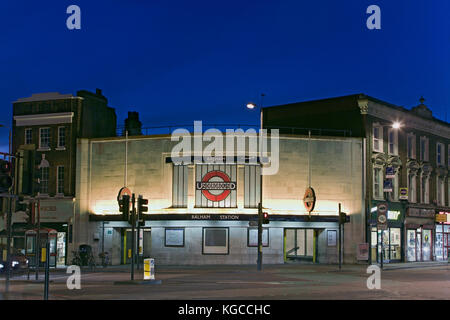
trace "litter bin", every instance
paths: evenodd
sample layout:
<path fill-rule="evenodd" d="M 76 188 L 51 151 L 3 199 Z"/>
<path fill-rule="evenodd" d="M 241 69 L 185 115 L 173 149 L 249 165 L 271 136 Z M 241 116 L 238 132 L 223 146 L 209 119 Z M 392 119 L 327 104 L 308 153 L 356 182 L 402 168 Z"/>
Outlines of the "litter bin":
<path fill-rule="evenodd" d="M 92 247 L 89 245 L 84 244 L 79 246 L 79 252 L 82 266 L 87 266 L 89 257 L 92 251 Z"/>

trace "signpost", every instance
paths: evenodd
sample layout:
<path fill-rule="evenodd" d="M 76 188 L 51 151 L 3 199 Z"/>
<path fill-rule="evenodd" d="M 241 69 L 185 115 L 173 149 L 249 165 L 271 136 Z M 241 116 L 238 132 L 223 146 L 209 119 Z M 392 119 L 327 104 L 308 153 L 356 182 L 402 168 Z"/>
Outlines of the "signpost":
<path fill-rule="evenodd" d="M 381 269 L 383 269 L 383 250 L 384 252 L 383 243 L 383 236 L 384 230 L 387 230 L 387 219 L 388 205 L 385 203 L 379 203 L 377 206 L 377 230 L 381 230 L 381 242 L 380 247 L 381 245 L 381 250 L 380 259 Z"/>

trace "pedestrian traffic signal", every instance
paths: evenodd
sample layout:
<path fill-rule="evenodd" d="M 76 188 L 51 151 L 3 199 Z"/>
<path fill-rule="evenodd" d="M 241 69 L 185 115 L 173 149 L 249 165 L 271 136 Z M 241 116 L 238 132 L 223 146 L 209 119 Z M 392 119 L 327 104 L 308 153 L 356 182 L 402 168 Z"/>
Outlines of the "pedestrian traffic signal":
<path fill-rule="evenodd" d="M 262 224 L 269 224 L 270 220 L 269 222 L 269 214 L 267 212 L 263 212 L 263 220 Z"/>
<path fill-rule="evenodd" d="M 35 224 L 35 206 L 33 202 L 30 202 L 26 211 L 26 222 L 27 226 L 33 227 Z"/>
<path fill-rule="evenodd" d="M 122 219 L 123 221 L 127 221 L 129 220 L 130 206 L 130 199 L 129 195 L 123 195 L 118 201 L 119 207 L 119 211 L 122 212 Z"/>
<path fill-rule="evenodd" d="M 148 212 L 148 206 L 147 208 L 148 203 L 148 199 L 144 199 L 142 195 L 139 195 L 138 200 L 138 208 L 137 206 L 138 212 L 138 216 L 142 218 L 141 213 L 146 212 Z"/>
<path fill-rule="evenodd" d="M 13 183 L 13 181 L 11 175 L 11 163 L 5 160 L 0 160 L 0 193 L 3 193 L 8 192 L 11 187 Z"/>

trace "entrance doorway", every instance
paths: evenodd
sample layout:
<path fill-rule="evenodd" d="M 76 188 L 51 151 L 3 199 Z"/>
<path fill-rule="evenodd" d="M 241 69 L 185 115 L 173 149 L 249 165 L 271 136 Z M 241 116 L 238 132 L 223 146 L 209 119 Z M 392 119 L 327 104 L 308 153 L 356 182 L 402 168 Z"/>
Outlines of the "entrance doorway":
<path fill-rule="evenodd" d="M 139 257 L 142 261 L 143 258 L 150 257 L 151 253 L 151 228 L 140 228 L 140 236 L 138 240 L 137 235 L 137 229 L 135 229 L 135 250 L 139 250 Z M 125 264 L 130 264 L 132 255 L 131 256 L 132 242 L 132 229 L 123 229 L 122 240 L 122 250 L 123 254 L 122 263 Z"/>
<path fill-rule="evenodd" d="M 424 261 L 431 261 L 432 257 L 432 230 L 428 229 L 419 228 L 417 229 L 407 229 L 407 262 Z"/>
<path fill-rule="evenodd" d="M 316 234 L 314 229 L 296 228 L 286 228 L 284 231 L 284 251 L 285 261 L 301 260 L 308 261 L 316 262 Z"/>
<path fill-rule="evenodd" d="M 56 262 L 57 266 L 64 266 L 66 263 L 66 232 L 58 232 L 57 235 L 57 260 Z"/>

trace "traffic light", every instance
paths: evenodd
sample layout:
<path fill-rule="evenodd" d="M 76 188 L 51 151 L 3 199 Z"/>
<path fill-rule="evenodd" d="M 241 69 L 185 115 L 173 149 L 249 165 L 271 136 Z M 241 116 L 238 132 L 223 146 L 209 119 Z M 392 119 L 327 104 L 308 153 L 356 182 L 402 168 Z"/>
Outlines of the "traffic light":
<path fill-rule="evenodd" d="M 263 212 L 263 219 L 262 224 L 269 224 L 270 220 L 269 222 L 269 214 L 267 212 Z"/>
<path fill-rule="evenodd" d="M 15 212 L 21 211 L 25 211 L 24 212 L 28 209 L 28 204 L 24 202 L 24 198 L 23 196 L 19 196 L 17 200 L 16 199 Z"/>
<path fill-rule="evenodd" d="M 34 226 L 35 224 L 35 206 L 33 202 L 31 202 L 28 204 L 28 208 L 26 212 L 26 224 L 29 226 Z"/>
<path fill-rule="evenodd" d="M 347 221 L 346 222 L 347 218 L 347 214 L 345 212 L 341 212 L 340 210 L 339 215 L 339 223 L 341 224 L 345 224 Z"/>
<path fill-rule="evenodd" d="M 122 212 L 122 219 L 123 221 L 127 221 L 129 220 L 130 208 L 130 199 L 129 195 L 123 195 L 118 201 L 119 207 L 119 211 Z"/>
<path fill-rule="evenodd" d="M 13 181 L 11 175 L 11 165 L 8 161 L 4 160 L 0 160 L 0 193 L 3 193 L 8 192 L 11 187 L 13 183 Z"/>
<path fill-rule="evenodd" d="M 148 203 L 148 199 L 144 199 L 142 195 L 139 195 L 138 199 L 138 203 L 137 210 L 139 215 L 144 212 L 148 212 L 148 206 L 147 208 Z"/>

